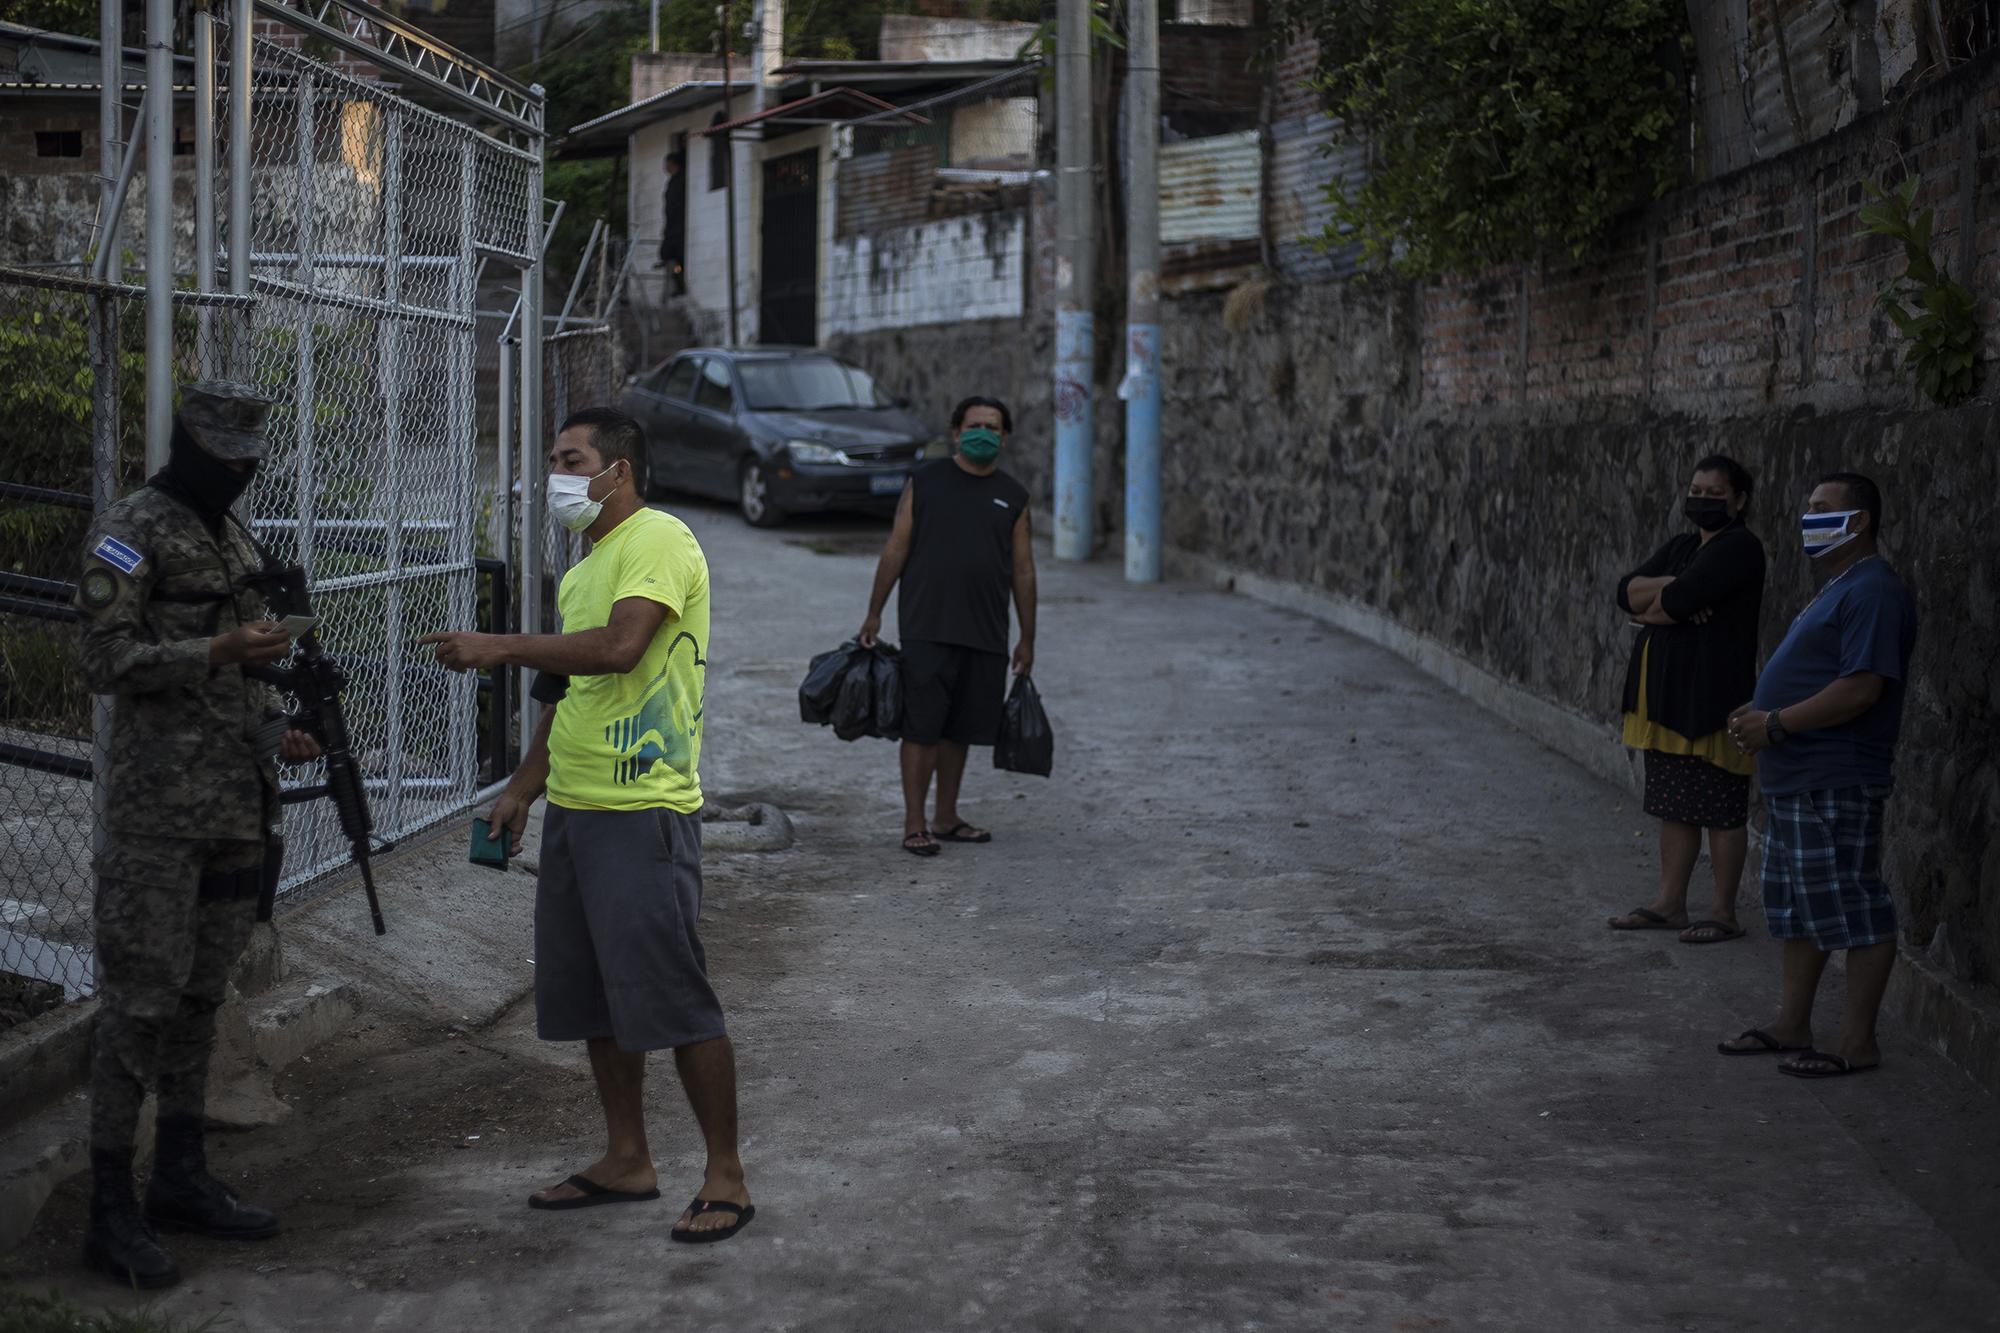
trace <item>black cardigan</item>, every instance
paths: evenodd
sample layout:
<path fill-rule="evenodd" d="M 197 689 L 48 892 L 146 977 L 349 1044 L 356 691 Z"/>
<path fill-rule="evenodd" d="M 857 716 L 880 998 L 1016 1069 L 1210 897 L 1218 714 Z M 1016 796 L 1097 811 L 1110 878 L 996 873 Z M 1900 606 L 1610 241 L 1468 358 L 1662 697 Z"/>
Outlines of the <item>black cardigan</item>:
<path fill-rule="evenodd" d="M 1650 646 L 1646 715 L 1693 741 L 1722 729 L 1731 710 L 1750 699 L 1755 686 L 1759 620 L 1765 573 L 1765 554 L 1760 540 L 1738 521 L 1703 544 L 1694 532 L 1674 537 L 1619 583 L 1616 600 L 1621 609 L 1633 614 L 1627 592 L 1633 578 L 1674 576 L 1661 598 L 1661 607 L 1680 624 L 1644 626 L 1633 644 L 1623 694 L 1623 712 L 1637 712 L 1642 657 Z M 1695 624 L 1690 618 L 1703 609 L 1713 612 L 1706 623 Z"/>

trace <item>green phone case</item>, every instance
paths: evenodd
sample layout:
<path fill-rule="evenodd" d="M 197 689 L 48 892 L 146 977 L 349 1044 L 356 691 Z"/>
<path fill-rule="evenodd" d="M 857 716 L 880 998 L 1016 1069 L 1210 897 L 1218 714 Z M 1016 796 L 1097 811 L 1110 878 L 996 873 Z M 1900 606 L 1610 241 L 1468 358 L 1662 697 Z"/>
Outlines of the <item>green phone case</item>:
<path fill-rule="evenodd" d="M 503 827 L 496 838 L 485 818 L 474 818 L 472 828 L 471 844 L 468 859 L 471 863 L 501 870 L 506 869 L 510 852 L 511 831 Z"/>

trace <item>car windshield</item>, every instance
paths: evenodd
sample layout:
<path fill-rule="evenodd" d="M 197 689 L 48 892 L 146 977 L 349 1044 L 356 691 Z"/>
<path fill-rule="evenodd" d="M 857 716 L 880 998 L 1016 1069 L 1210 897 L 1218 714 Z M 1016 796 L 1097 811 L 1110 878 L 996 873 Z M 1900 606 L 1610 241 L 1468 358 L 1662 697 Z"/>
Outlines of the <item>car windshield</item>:
<path fill-rule="evenodd" d="M 766 411 L 808 411 L 882 408 L 890 405 L 890 400 L 864 371 L 826 357 L 788 360 L 747 360 L 737 362 L 749 407 Z"/>

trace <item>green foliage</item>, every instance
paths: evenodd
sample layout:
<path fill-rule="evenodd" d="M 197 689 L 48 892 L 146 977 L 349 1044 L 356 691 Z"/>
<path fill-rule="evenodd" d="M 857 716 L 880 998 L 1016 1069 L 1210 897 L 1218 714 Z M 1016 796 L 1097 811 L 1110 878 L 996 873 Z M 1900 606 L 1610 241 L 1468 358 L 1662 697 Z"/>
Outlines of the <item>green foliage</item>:
<path fill-rule="evenodd" d="M 84 495 L 91 493 L 93 395 L 95 388 L 85 304 L 77 298 L 42 298 L 30 293 L 26 309 L 0 319 L 0 419 L 8 423 L 9 442 L 0 471 L 6 480 Z M 88 517 L 85 512 L 65 507 L 12 503 L 0 507 L 0 568 L 44 578 L 71 579 Z M 142 467 L 144 416 L 143 321 L 127 317 L 120 327 L 121 472 L 128 477 Z"/>
<path fill-rule="evenodd" d="M 1919 180 L 1912 174 L 1891 192 L 1868 180 L 1861 183 L 1875 202 L 1863 206 L 1857 215 L 1868 233 L 1894 238 L 1905 246 L 1905 272 L 1878 296 L 1879 303 L 1909 343 L 1898 371 L 1900 376 L 1914 376 L 1925 395 L 1941 407 L 1966 402 L 1977 390 L 1983 373 L 1978 356 L 1983 341 L 1973 296 L 1934 261 L 1930 249 L 1935 212 L 1914 209 Z"/>
<path fill-rule="evenodd" d="M 99 0 L 0 0 L 0 20 L 25 26 L 95 38 L 100 30 Z"/>
<path fill-rule="evenodd" d="M 1683 40 L 1686 10 L 1679 0 L 1273 0 L 1273 27 L 1284 39 L 1317 38 L 1320 58 L 1310 84 L 1349 135 L 1370 148 L 1368 179 L 1350 191 L 1337 181 L 1327 184 L 1335 218 L 1319 241 L 1328 246 L 1359 244 L 1368 263 L 1416 277 L 1472 271 L 1553 251 L 1579 258 L 1596 245 L 1618 213 L 1643 198 L 1661 195 L 1684 179 L 1685 155 L 1677 136 L 1683 102 L 1667 58 Z"/>

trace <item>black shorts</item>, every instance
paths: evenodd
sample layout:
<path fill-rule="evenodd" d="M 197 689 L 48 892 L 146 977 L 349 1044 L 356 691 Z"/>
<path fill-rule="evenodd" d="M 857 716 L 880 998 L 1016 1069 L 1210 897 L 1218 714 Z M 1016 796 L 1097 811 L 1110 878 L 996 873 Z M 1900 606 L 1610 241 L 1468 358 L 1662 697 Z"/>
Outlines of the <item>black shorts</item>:
<path fill-rule="evenodd" d="M 901 648 L 901 667 L 905 691 L 902 731 L 903 740 L 920 745 L 933 745 L 944 739 L 967 745 L 993 745 L 997 736 L 1007 682 L 1008 660 L 1005 654 L 984 652 L 959 645 L 906 639 Z"/>

